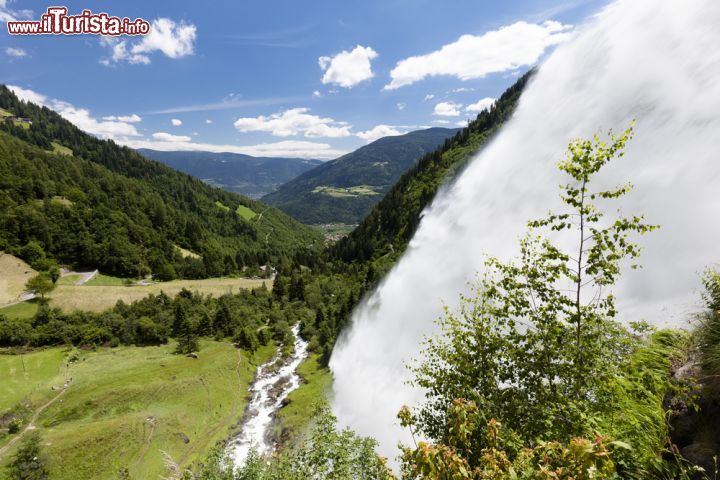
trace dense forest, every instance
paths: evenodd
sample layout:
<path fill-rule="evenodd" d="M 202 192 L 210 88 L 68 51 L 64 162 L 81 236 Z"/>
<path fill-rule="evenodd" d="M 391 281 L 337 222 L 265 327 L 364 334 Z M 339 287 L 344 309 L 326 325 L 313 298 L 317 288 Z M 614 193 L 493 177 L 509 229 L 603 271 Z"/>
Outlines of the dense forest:
<path fill-rule="evenodd" d="M 18 100 L 5 86 L 0 88 L 0 107 L 32 122 L 28 129 L 7 121 L 0 124 L 0 247 L 43 269 L 37 261 L 46 259 L 77 267 L 97 268 L 109 274 L 132 277 L 154 274 L 161 279 L 194 278 L 241 273 L 245 267 L 296 261 L 311 265 L 322 245 L 318 234 L 275 209 L 241 196 L 208 186 L 199 180 L 143 157 L 132 150 L 84 133 L 51 110 Z M 181 255 L 176 246 L 198 254 L 200 258 Z"/>

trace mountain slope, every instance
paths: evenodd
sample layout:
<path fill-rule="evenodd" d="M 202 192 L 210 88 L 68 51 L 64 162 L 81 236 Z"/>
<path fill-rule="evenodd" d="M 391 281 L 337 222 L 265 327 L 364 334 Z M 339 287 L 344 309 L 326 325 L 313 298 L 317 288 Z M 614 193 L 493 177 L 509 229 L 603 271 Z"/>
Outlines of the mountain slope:
<path fill-rule="evenodd" d="M 214 186 L 245 195 L 251 198 L 259 198 L 274 191 L 281 185 L 292 180 L 301 174 L 323 163 L 319 160 L 292 158 L 256 157 L 247 155 L 224 152 L 220 153 L 196 151 L 159 151 L 139 148 L 138 152 L 150 159 L 158 161 L 175 169 L 199 178 L 209 184 Z"/>
<path fill-rule="evenodd" d="M 435 149 L 447 139 L 456 133 L 457 129 L 430 128 L 398 136 L 384 137 L 339 158 L 321 165 L 303 174 L 282 186 L 276 191 L 262 198 L 266 202 L 279 208 L 304 223 L 358 223 L 382 197 L 397 179 L 424 154 Z"/>
<path fill-rule="evenodd" d="M 440 187 L 460 171 L 478 150 L 482 148 L 511 116 L 522 92 L 533 71 L 524 75 L 513 85 L 507 89 L 490 110 L 481 112 L 476 119 L 449 141 L 431 153 L 424 156 L 412 169 L 405 173 L 353 232 L 331 247 L 330 252 L 332 257 L 346 261 L 371 261 L 385 256 L 388 266 L 404 250 L 419 224 L 422 211 L 430 203 Z"/>
<path fill-rule="evenodd" d="M 136 276 L 152 272 L 167 278 L 177 275 L 190 278 L 239 273 L 243 267 L 313 258 L 312 252 L 321 242 L 318 234 L 275 209 L 242 196 L 210 187 L 199 180 L 143 157 L 131 149 L 86 134 L 51 110 L 21 101 L 4 86 L 0 86 L 0 107 L 33 121 L 28 129 L 5 122 L 0 123 L 0 198 L 0 247 L 32 263 L 45 256 L 78 267 L 94 267 L 115 275 Z M 181 255 L 178 246 L 201 255 L 201 259 Z"/>

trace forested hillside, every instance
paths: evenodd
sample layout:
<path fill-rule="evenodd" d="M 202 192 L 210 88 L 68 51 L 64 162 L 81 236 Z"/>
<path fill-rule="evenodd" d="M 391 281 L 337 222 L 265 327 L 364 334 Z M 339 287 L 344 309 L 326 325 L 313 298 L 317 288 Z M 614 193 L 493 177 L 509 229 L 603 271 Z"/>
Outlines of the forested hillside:
<path fill-rule="evenodd" d="M 514 84 L 504 92 L 491 109 L 482 111 L 469 125 L 447 140 L 433 152 L 425 155 L 413 168 L 406 172 L 349 236 L 342 239 L 331 248 L 332 257 L 346 261 L 365 261 L 374 259 L 391 252 L 397 254 L 402 252 L 417 228 L 423 209 L 431 202 L 440 186 L 462 169 L 470 159 L 512 115 L 520 95 L 533 72 L 531 71 L 523 76 Z"/>
<path fill-rule="evenodd" d="M 341 157 L 313 169 L 282 186 L 275 192 L 265 196 L 262 200 L 281 209 L 302 222 L 310 224 L 337 223 L 356 224 L 363 218 L 405 171 L 412 167 L 418 159 L 428 152 L 433 151 L 447 139 L 456 133 L 458 129 L 431 128 L 412 132 L 403 135 L 384 137 Z"/>
<path fill-rule="evenodd" d="M 221 153 L 197 151 L 161 151 L 146 149 L 137 150 L 147 158 L 161 162 L 177 170 L 194 176 L 213 186 L 248 196 L 257 199 L 276 190 L 279 186 L 295 178 L 299 175 L 322 164 L 320 160 L 296 158 L 261 157 L 225 152 Z"/>
<path fill-rule="evenodd" d="M 153 273 L 164 279 L 176 277 L 198 278 L 241 272 L 243 267 L 294 261 L 308 262 L 316 256 L 310 251 L 320 246 L 319 235 L 277 210 L 242 196 L 211 187 L 199 180 L 143 157 L 131 149 L 86 134 L 48 108 L 20 101 L 6 87 L 0 86 L 0 107 L 33 122 L 28 128 L 3 121 L 0 133 L 0 248 L 16 254 L 32 264 L 55 261 L 77 267 L 89 267 L 120 276 L 138 276 Z M 184 248 L 201 256 L 183 256 L 176 247 Z"/>

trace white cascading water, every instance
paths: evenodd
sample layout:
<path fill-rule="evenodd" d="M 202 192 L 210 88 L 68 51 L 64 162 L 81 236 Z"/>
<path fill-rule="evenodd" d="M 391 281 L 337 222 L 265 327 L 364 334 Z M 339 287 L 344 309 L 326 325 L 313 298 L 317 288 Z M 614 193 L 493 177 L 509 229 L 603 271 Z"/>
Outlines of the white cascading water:
<path fill-rule="evenodd" d="M 255 380 L 251 388 L 252 398 L 247 408 L 245 418 L 242 424 L 240 434 L 229 442 L 228 449 L 229 457 L 235 467 L 243 466 L 252 448 L 262 455 L 271 453 L 275 446 L 270 437 L 270 430 L 275 416 L 290 392 L 298 388 L 300 384 L 300 378 L 296 372 L 298 366 L 307 356 L 308 343 L 300 337 L 299 331 L 300 327 L 298 323 L 292 329 L 295 338 L 293 355 L 288 359 L 283 359 L 280 349 L 276 355 L 268 362 L 258 367 Z"/>
<path fill-rule="evenodd" d="M 618 0 L 579 27 L 577 34 L 548 57 L 528 86 L 511 121 L 472 162 L 455 183 L 440 193 L 428 209 L 406 253 L 378 288 L 354 313 L 351 329 L 335 349 L 330 363 L 334 376 L 333 407 L 341 423 L 380 441 L 380 453 L 392 459 L 398 455 L 397 442 L 410 443 L 409 433 L 399 427 L 395 416 L 402 404 L 415 405 L 423 401 L 423 393 L 405 384 L 410 376 L 405 364 L 418 356 L 423 337 L 436 333 L 435 321 L 441 314 L 442 301 L 452 307 L 467 284 L 482 267 L 486 253 L 505 259 L 513 257 L 528 220 L 543 216 L 550 209 L 559 210 L 558 185 L 566 181 L 554 165 L 564 154 L 569 140 L 613 128 L 620 131 L 636 118 L 636 136 L 628 145 L 626 156 L 611 163 L 598 179 L 601 188 L 631 181 L 636 189 L 621 201 L 623 213 L 645 212 L 648 222 L 661 224 L 661 229 L 641 238 L 643 269 L 626 272 L 614 290 L 623 321 L 644 319 L 656 325 L 685 325 L 699 307 L 700 273 L 720 260 L 720 28 L 720 3 L 716 0 Z"/>

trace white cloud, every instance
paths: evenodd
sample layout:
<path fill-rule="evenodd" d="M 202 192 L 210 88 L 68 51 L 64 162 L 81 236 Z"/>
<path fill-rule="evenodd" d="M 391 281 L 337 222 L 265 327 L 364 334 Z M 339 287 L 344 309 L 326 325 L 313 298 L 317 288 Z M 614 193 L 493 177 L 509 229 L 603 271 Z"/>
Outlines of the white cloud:
<path fill-rule="evenodd" d="M 449 120 L 441 119 L 440 119 L 433 120 L 432 124 L 445 125 L 446 125 L 450 123 L 450 121 Z"/>
<path fill-rule="evenodd" d="M 188 142 L 192 139 L 189 136 L 175 135 L 164 132 L 157 132 L 152 134 L 153 139 L 164 142 Z"/>
<path fill-rule="evenodd" d="M 12 85 L 6 85 L 20 100 L 34 103 L 41 106 L 49 106 L 46 104 L 47 100 L 47 96 L 41 94 L 29 89 L 25 89 L 21 87 Z"/>
<path fill-rule="evenodd" d="M 406 105 L 406 103 L 404 102 L 400 102 L 396 104 L 397 109 L 401 111 L 405 109 Z"/>
<path fill-rule="evenodd" d="M 455 125 L 459 127 L 467 127 L 469 122 L 468 120 L 461 120 L 456 122 L 455 121 Z"/>
<path fill-rule="evenodd" d="M 474 88 L 465 87 L 462 87 L 451 90 L 450 92 L 447 93 L 456 93 L 471 92 L 475 90 Z"/>
<path fill-rule="evenodd" d="M 435 105 L 433 114 L 439 116 L 460 116 L 460 108 L 462 108 L 461 104 L 450 102 L 441 102 Z"/>
<path fill-rule="evenodd" d="M 111 138 L 139 136 L 140 135 L 132 124 L 124 121 L 102 119 L 104 120 L 99 120 L 91 116 L 89 110 L 81 108 L 77 108 L 70 103 L 55 99 L 51 99 L 46 96 L 29 89 L 25 89 L 17 86 L 8 85 L 8 88 L 14 92 L 21 100 L 27 101 L 53 109 L 66 119 L 82 130 L 102 138 Z"/>
<path fill-rule="evenodd" d="M 318 98 L 322 97 L 322 95 L 320 91 L 316 90 L 312 93 L 313 98 Z"/>
<path fill-rule="evenodd" d="M 152 21 L 150 33 L 144 36 L 139 41 L 123 40 L 113 37 L 101 37 L 101 44 L 111 47 L 111 53 L 109 57 L 102 58 L 100 62 L 105 65 L 109 65 L 125 61 L 131 64 L 151 64 L 150 54 L 158 51 L 173 59 L 184 57 L 194 53 L 194 45 L 197 35 L 197 28 L 193 25 L 182 22 L 177 23 L 167 18 L 159 18 Z"/>
<path fill-rule="evenodd" d="M 213 122 L 212 120 L 208 119 L 206 119 L 205 123 L 208 124 L 212 124 Z"/>
<path fill-rule="evenodd" d="M 430 76 L 447 75 L 454 76 L 462 80 L 481 78 L 491 73 L 513 70 L 537 62 L 546 49 L 569 39 L 571 26 L 554 21 L 548 21 L 541 24 L 532 24 L 522 21 L 478 36 L 472 35 L 463 35 L 455 42 L 448 44 L 429 54 L 410 57 L 399 61 L 390 73 L 391 81 L 384 89 L 394 89 L 414 83 Z"/>
<path fill-rule="evenodd" d="M 9 56 L 17 58 L 25 57 L 29 55 L 28 54 L 24 49 L 20 48 L 7 47 L 4 52 Z"/>
<path fill-rule="evenodd" d="M 33 14 L 31 10 L 15 10 L 8 8 L 8 0 L 0 0 L 0 22 L 15 21 L 21 19 L 27 19 L 31 18 Z"/>
<path fill-rule="evenodd" d="M 436 96 L 433 94 L 426 94 L 424 98 L 424 101 L 428 101 L 433 99 Z"/>
<path fill-rule="evenodd" d="M 127 122 L 115 121 L 99 121 L 90 115 L 89 109 L 76 108 L 69 104 L 65 104 L 59 109 L 53 106 L 63 117 L 71 122 L 81 129 L 102 138 L 116 138 L 120 136 L 138 136 L 139 134 L 134 126 Z"/>
<path fill-rule="evenodd" d="M 242 132 L 269 132 L 273 135 L 283 137 L 297 135 L 303 135 L 307 137 L 346 137 L 351 135 L 351 126 L 345 122 L 337 122 L 331 118 L 324 118 L 314 115 L 308 114 L 309 108 L 294 108 L 267 116 L 240 118 L 234 123 L 235 128 Z"/>
<path fill-rule="evenodd" d="M 469 105 L 465 108 L 465 111 L 478 113 L 484 110 L 488 109 L 495 103 L 496 99 L 488 97 L 484 97 L 486 98 L 481 99 L 477 102 Z"/>
<path fill-rule="evenodd" d="M 318 59 L 321 69 L 325 72 L 322 78 L 322 84 L 335 84 L 346 88 L 350 88 L 374 76 L 371 65 L 371 60 L 379 55 L 370 47 L 365 47 L 358 45 L 351 51 L 343 51 L 333 57 L 323 56 Z"/>
<path fill-rule="evenodd" d="M 71 122 L 80 129 L 102 138 L 134 137 L 140 135 L 133 125 L 125 121 L 111 120 L 104 119 L 100 121 L 91 115 L 89 110 L 82 108 L 77 108 L 70 103 L 59 100 L 53 99 L 29 89 L 23 88 L 13 85 L 8 85 L 8 88 L 14 92 L 20 100 L 35 103 L 52 109 L 59 113 L 62 117 Z"/>
<path fill-rule="evenodd" d="M 310 158 L 326 160 L 337 158 L 349 152 L 345 150 L 337 149 L 328 144 L 308 141 L 284 141 L 243 146 L 235 145 L 201 143 L 186 141 L 172 141 L 125 139 L 117 142 L 132 148 L 146 148 L 164 151 L 199 151 L 240 153 L 253 156 Z"/>
<path fill-rule="evenodd" d="M 107 116 L 103 117 L 103 120 L 110 121 L 117 121 L 131 123 L 136 123 L 141 122 L 142 118 L 136 114 L 133 114 L 128 116 Z"/>
<path fill-rule="evenodd" d="M 180 126 L 182 125 L 182 121 L 180 119 L 176 119 L 174 118 L 172 119 L 171 120 L 171 124 L 174 126 Z"/>
<path fill-rule="evenodd" d="M 371 142 L 383 137 L 389 136 L 393 136 L 402 135 L 404 132 L 399 131 L 395 128 L 388 125 L 380 124 L 367 131 L 361 132 L 356 133 L 356 136 L 368 142 Z"/>
<path fill-rule="evenodd" d="M 334 148 L 331 144 L 307 141 L 285 141 L 244 146 L 211 144 L 190 142 L 191 138 L 187 136 L 175 135 L 164 132 L 157 132 L 152 135 L 152 139 L 139 139 L 140 135 L 131 123 L 103 118 L 101 122 L 91 116 L 88 110 L 76 108 L 69 103 L 54 99 L 29 89 L 11 85 L 7 85 L 20 99 L 51 108 L 83 130 L 100 137 L 114 139 L 117 143 L 134 148 L 148 148 L 169 151 L 181 150 L 186 151 L 230 152 L 258 156 L 310 158 L 321 159 L 333 159 L 348 153 L 346 150 Z M 131 115 L 133 120 L 136 115 Z"/>

